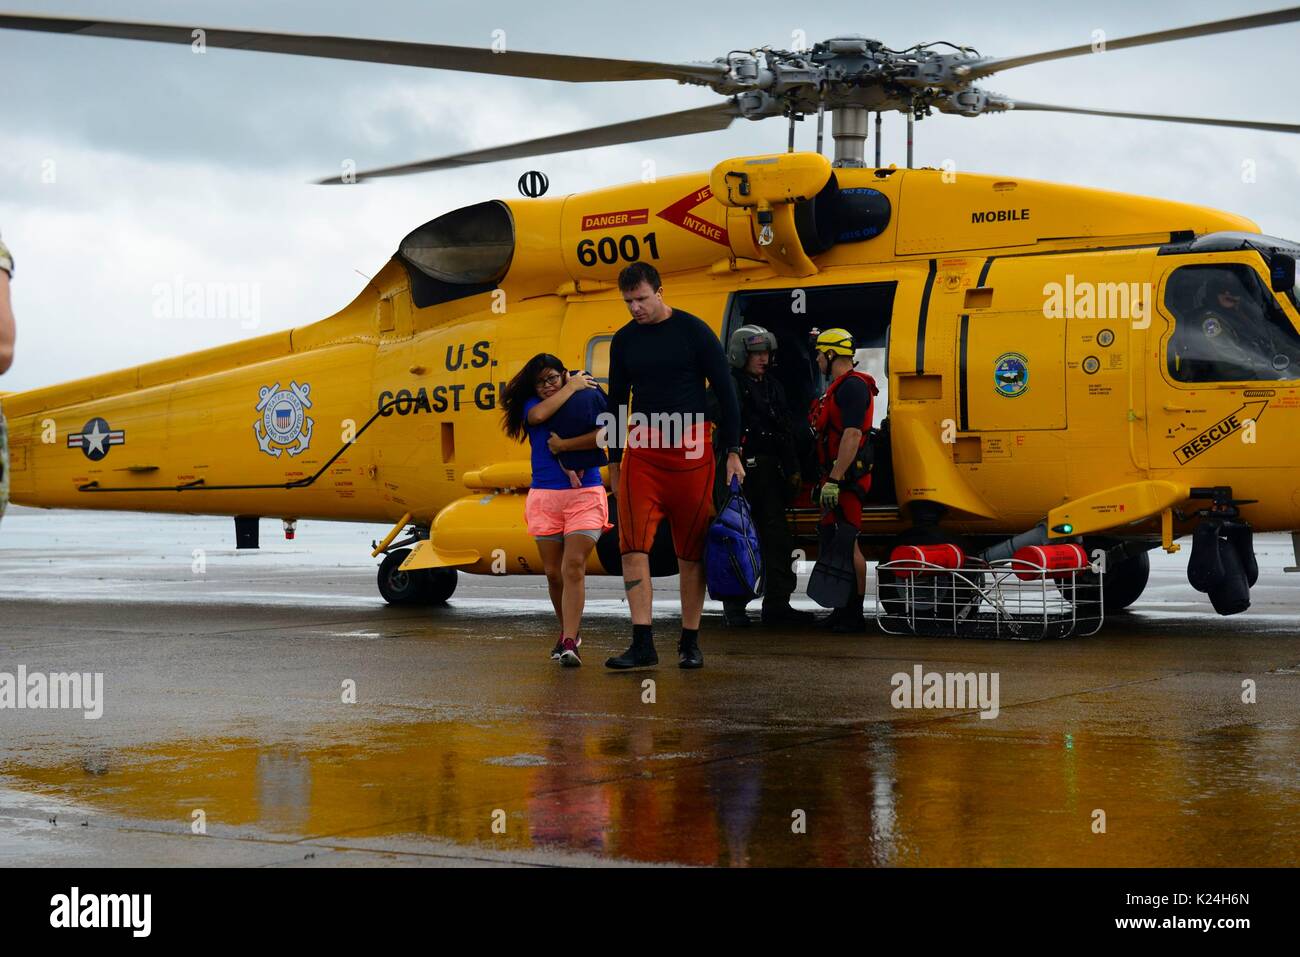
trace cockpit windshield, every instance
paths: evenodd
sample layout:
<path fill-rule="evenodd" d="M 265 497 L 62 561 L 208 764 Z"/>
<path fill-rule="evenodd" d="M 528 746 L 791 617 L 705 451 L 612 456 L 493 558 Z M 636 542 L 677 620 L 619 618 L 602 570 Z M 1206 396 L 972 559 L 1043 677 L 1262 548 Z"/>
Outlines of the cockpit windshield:
<path fill-rule="evenodd" d="M 1177 321 L 1168 348 L 1168 367 L 1173 378 L 1183 382 L 1271 381 L 1300 379 L 1300 335 L 1260 275 L 1247 265 L 1226 263 L 1183 266 L 1175 271 L 1167 284 L 1165 304 Z M 1292 303 L 1296 303 L 1297 290 L 1291 290 Z"/>

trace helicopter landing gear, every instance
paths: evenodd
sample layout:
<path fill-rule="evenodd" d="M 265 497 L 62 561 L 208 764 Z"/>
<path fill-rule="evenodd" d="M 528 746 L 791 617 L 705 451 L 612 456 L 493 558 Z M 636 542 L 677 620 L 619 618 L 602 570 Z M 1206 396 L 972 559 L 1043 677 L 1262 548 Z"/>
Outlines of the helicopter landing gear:
<path fill-rule="evenodd" d="M 387 603 L 395 605 L 436 605 L 445 604 L 455 590 L 458 580 L 457 571 L 451 568 L 422 569 L 411 571 L 402 571 L 400 567 L 410 553 L 409 549 L 402 548 L 388 552 L 378 570 L 377 578 L 379 591 Z"/>
<path fill-rule="evenodd" d="M 385 601 L 394 605 L 444 605 L 455 590 L 458 580 L 457 570 L 453 568 L 432 568 L 403 571 L 400 567 L 412 550 L 406 546 L 428 540 L 429 528 L 411 524 L 407 537 L 397 542 L 393 541 L 412 517 L 408 512 L 401 517 L 382 541 L 373 543 L 372 558 L 382 553 L 385 557 L 379 567 L 377 575 L 378 588 Z"/>
<path fill-rule="evenodd" d="M 1150 569 L 1149 552 L 1143 551 L 1114 565 L 1108 566 L 1107 573 L 1107 582 L 1103 595 L 1103 606 L 1106 613 L 1118 612 L 1130 606 L 1139 599 L 1149 581 Z"/>
<path fill-rule="evenodd" d="M 378 570 L 378 587 L 381 595 L 389 604 L 400 605 L 417 604 L 423 593 L 422 581 L 419 574 L 401 571 L 400 566 L 409 554 L 409 549 L 399 549 L 387 553 Z"/>
<path fill-rule="evenodd" d="M 1148 584 L 1150 572 L 1149 554 L 1145 549 L 1131 554 L 1124 552 L 1122 546 L 1109 550 L 1105 570 L 1105 583 L 1101 603 L 1104 614 L 1109 615 L 1126 609 L 1138 600 Z M 1075 585 L 1080 596 L 1096 595 L 1101 587 L 1096 572 L 1082 571 L 1075 576 Z M 1073 601 L 1073 592 L 1069 584 L 1058 580 L 1057 586 L 1068 600 Z M 1085 540 L 1084 547 L 1090 556 L 1095 546 Z"/>
<path fill-rule="evenodd" d="M 458 582 L 458 571 L 453 568 L 438 568 L 425 570 L 428 577 L 425 594 L 425 604 L 432 605 L 445 605 L 455 590 Z"/>

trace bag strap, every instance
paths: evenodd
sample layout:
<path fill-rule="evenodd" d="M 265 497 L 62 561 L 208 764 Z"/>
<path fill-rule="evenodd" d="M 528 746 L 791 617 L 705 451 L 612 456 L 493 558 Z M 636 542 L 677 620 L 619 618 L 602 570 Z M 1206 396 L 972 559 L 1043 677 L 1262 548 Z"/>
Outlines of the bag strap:
<path fill-rule="evenodd" d="M 749 504 L 742 491 L 738 477 L 733 475 L 730 482 L 728 499 L 723 509 L 730 506 L 732 502 L 738 502 L 739 509 L 748 523 L 752 524 L 752 518 Z"/>

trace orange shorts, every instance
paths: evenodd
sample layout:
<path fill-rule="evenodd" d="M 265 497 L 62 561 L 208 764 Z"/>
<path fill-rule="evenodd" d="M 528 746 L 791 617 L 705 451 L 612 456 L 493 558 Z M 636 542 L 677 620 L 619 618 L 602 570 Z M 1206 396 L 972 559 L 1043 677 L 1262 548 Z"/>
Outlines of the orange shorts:
<path fill-rule="evenodd" d="M 839 512 L 843 512 L 843 519 L 859 531 L 862 529 L 862 517 L 864 500 L 870 487 L 871 481 L 871 475 L 867 474 L 851 485 L 842 486 L 839 498 Z M 821 519 L 821 524 L 833 524 L 839 521 L 839 514 L 834 510 L 824 514 Z"/>
<path fill-rule="evenodd" d="M 713 486 L 715 466 L 711 440 L 706 436 L 692 448 L 626 448 L 620 469 L 617 505 L 620 553 L 650 552 L 661 519 L 668 519 L 677 557 L 690 561 L 702 561 L 708 527 L 713 516 Z"/>
<path fill-rule="evenodd" d="M 605 489 L 601 486 L 590 486 L 576 489 L 553 490 L 549 489 L 529 489 L 525 504 L 525 521 L 529 534 L 536 538 L 547 538 L 562 540 L 566 534 L 584 533 L 598 539 L 600 533 L 612 527 L 608 522 L 608 507 Z"/>

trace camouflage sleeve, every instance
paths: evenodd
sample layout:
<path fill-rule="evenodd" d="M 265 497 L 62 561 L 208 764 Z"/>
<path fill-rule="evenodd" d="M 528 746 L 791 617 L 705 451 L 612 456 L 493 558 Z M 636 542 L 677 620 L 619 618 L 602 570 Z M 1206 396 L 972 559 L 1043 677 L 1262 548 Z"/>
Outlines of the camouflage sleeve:
<path fill-rule="evenodd" d="M 13 259 L 7 248 L 0 239 L 0 269 L 12 277 L 14 269 Z"/>

